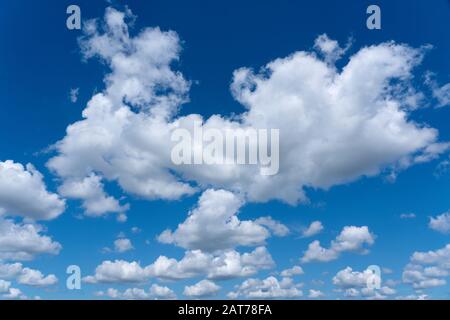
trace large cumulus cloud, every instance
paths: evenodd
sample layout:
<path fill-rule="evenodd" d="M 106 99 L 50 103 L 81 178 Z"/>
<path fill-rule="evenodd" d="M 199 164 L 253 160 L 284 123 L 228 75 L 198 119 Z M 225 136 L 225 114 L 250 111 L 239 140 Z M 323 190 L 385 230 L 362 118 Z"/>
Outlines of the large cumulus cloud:
<path fill-rule="evenodd" d="M 82 52 L 86 58 L 97 57 L 109 67 L 110 71 L 105 77 L 105 89 L 92 97 L 83 113 L 83 119 L 69 126 L 65 137 L 56 144 L 57 154 L 48 162 L 48 166 L 61 177 L 66 194 L 83 200 L 88 212 L 95 200 L 69 190 L 95 173 L 99 187 L 103 181 L 116 181 L 124 192 L 148 199 L 176 199 L 211 186 L 241 193 L 248 201 L 265 201 L 276 199 L 293 204 L 306 200 L 305 187 L 325 189 L 355 180 L 363 176 L 375 176 L 386 170 L 396 173 L 418 162 L 428 161 L 447 149 L 449 145 L 439 143 L 437 130 L 412 119 L 413 111 L 422 105 L 423 95 L 411 85 L 414 69 L 422 60 L 425 49 L 389 42 L 362 48 L 350 57 L 341 70 L 334 63 L 347 51 L 323 34 L 318 40 L 315 47 L 322 56 L 314 52 L 300 51 L 270 62 L 258 73 L 246 68 L 237 69 L 233 75 L 231 91 L 235 98 L 247 108 L 245 112 L 230 119 L 216 114 L 207 119 L 195 114 L 178 116 L 178 110 L 187 99 L 190 83 L 173 67 L 180 54 L 180 41 L 176 33 L 148 27 L 135 35 L 130 34 L 127 24 L 131 12 L 120 12 L 110 8 L 106 11 L 104 22 L 91 21 L 86 24 L 81 42 Z M 251 128 L 280 129 L 280 166 L 278 175 L 268 176 L 260 175 L 260 167 L 256 165 L 174 165 L 170 158 L 172 144 L 170 137 L 175 127 L 192 130 L 196 121 L 206 128 L 222 130 Z M 105 210 L 96 210 L 95 215 L 127 209 L 112 198 Z M 98 191 L 99 198 L 108 199 L 108 194 Z M 195 153 L 201 148 L 194 144 Z"/>

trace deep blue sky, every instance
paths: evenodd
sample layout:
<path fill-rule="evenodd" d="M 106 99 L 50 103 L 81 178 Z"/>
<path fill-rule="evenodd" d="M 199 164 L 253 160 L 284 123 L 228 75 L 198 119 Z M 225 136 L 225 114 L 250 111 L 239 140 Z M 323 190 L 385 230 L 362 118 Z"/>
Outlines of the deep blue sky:
<path fill-rule="evenodd" d="M 450 5 L 448 1 L 342 1 L 145 1 L 112 1 L 118 9 L 125 4 L 138 16 L 132 33 L 146 26 L 158 26 L 163 30 L 174 30 L 180 35 L 183 49 L 177 67 L 188 80 L 196 81 L 190 92 L 190 102 L 183 107 L 182 113 L 199 113 L 206 116 L 216 113 L 225 115 L 242 112 L 243 108 L 230 94 L 229 87 L 233 70 L 244 66 L 258 69 L 270 61 L 300 50 L 310 50 L 317 36 L 324 33 L 344 44 L 350 36 L 354 40 L 349 56 L 363 46 L 393 40 L 416 47 L 431 43 L 432 47 L 416 74 L 430 70 L 436 73 L 436 80 L 442 84 L 450 82 Z M 95 90 L 102 90 L 105 67 L 95 61 L 82 62 L 77 40 L 80 32 L 65 29 L 66 7 L 70 4 L 80 5 L 83 19 L 103 16 L 107 1 L 2 1 L 0 5 L 0 161 L 10 159 L 22 163 L 32 162 L 44 175 L 50 190 L 56 191 L 57 181 L 44 165 L 51 155 L 43 151 L 64 136 L 66 127 L 81 118 L 81 112 Z M 433 175 L 440 160 L 427 163 L 415 166 L 401 173 L 395 183 L 389 183 L 383 176 L 367 178 L 326 191 L 310 190 L 311 205 L 290 206 L 279 202 L 264 204 L 247 204 L 240 215 L 241 219 L 270 215 L 295 230 L 315 220 L 321 220 L 326 229 L 318 238 L 326 247 L 345 225 L 368 225 L 378 238 L 369 255 L 345 255 L 338 260 L 322 264 L 304 265 L 305 274 L 300 279 L 309 290 L 311 280 L 320 278 L 327 282 L 321 289 L 333 298 L 332 276 L 348 265 L 359 271 L 372 264 L 379 264 L 395 271 L 387 277 L 400 281 L 402 270 L 414 251 L 435 250 L 449 244 L 449 237 L 427 228 L 428 218 L 450 210 L 450 174 Z M 145 201 L 129 197 L 132 207 L 128 221 L 122 225 L 113 219 L 76 219 L 82 212 L 77 201 L 70 201 L 67 211 L 56 220 L 45 223 L 52 237 L 63 245 L 61 253 L 54 257 L 40 257 L 26 264 L 48 273 L 55 273 L 60 280 L 57 286 L 43 291 L 26 287 L 22 290 L 31 296 L 36 293 L 45 298 L 91 298 L 94 291 L 108 286 L 83 285 L 83 290 L 72 292 L 65 289 L 65 267 L 71 264 L 80 264 L 84 275 L 92 274 L 96 266 L 106 259 L 138 260 L 147 265 L 161 254 L 177 258 L 183 256 L 183 250 L 158 243 L 154 237 L 166 228 L 173 228 L 185 219 L 186 212 L 196 204 L 197 195 L 182 201 Z M 280 271 L 297 263 L 311 239 L 302 239 L 295 233 L 285 238 L 271 238 L 267 245 Z M 450 108 L 431 108 L 415 112 L 413 118 L 439 129 L 441 141 L 450 141 Z M 101 253 L 101 249 L 110 245 L 121 230 L 134 242 L 135 250 L 121 255 Z M 367 5 L 377 3 L 382 9 L 382 31 L 369 31 L 365 25 Z M 449 285 L 426 291 L 435 297 L 448 298 Z M 198 278 L 167 284 L 181 296 L 182 288 Z M 69 89 L 80 87 L 80 97 L 74 105 L 68 99 Z M 417 218 L 409 220 L 399 219 L 401 213 L 415 213 Z M 408 286 L 399 286 L 399 295 L 406 295 L 412 292 Z M 227 289 L 243 280 L 237 279 L 220 284 Z M 144 231 L 133 236 L 129 229 L 136 225 Z M 261 279 L 274 270 L 258 274 Z M 110 192 L 117 193 L 116 186 L 110 185 Z"/>

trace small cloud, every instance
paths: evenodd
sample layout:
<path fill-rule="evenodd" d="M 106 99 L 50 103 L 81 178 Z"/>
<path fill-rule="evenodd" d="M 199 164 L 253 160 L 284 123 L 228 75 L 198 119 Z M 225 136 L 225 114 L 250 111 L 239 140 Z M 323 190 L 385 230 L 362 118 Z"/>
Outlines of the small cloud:
<path fill-rule="evenodd" d="M 439 178 L 448 172 L 450 168 L 450 161 L 448 160 L 443 160 L 437 165 L 434 172 L 434 176 L 437 178 Z"/>
<path fill-rule="evenodd" d="M 130 240 L 126 238 L 121 238 L 114 241 L 114 247 L 117 252 L 121 253 L 134 249 L 134 248 Z"/>
<path fill-rule="evenodd" d="M 132 227 L 131 230 L 133 234 L 137 234 L 141 232 L 142 230 L 140 228 L 136 227 Z"/>
<path fill-rule="evenodd" d="M 416 218 L 416 215 L 413 213 L 403 213 L 405 214 L 401 214 L 400 217 L 402 219 L 412 219 Z"/>
<path fill-rule="evenodd" d="M 69 96 L 70 100 L 72 103 L 76 103 L 78 99 L 79 92 L 79 88 L 71 88 L 70 91 Z"/>
<path fill-rule="evenodd" d="M 389 268 L 385 267 L 383 267 L 382 270 L 383 273 L 386 274 L 392 274 L 393 272 L 393 270 Z"/>
<path fill-rule="evenodd" d="M 119 213 L 116 218 L 119 223 L 123 223 L 127 221 L 128 218 L 126 214 L 124 213 Z"/>
<path fill-rule="evenodd" d="M 325 295 L 322 291 L 318 290 L 311 289 L 310 288 L 308 297 L 313 299 L 317 298 L 321 298 L 325 296 Z"/>
<path fill-rule="evenodd" d="M 441 233 L 446 234 L 450 232 L 450 213 L 448 212 L 435 217 L 430 217 L 429 224 L 428 223 L 429 228 Z"/>
<path fill-rule="evenodd" d="M 321 222 L 319 221 L 315 221 L 311 223 L 309 227 L 303 230 L 302 234 L 302 238 L 312 237 L 312 236 L 316 235 L 321 232 L 324 228 Z"/>
<path fill-rule="evenodd" d="M 281 272 L 281 276 L 284 277 L 292 277 L 296 275 L 300 275 L 304 274 L 304 273 L 303 269 L 299 266 L 294 266 L 294 267 L 287 269 L 286 269 Z"/>
<path fill-rule="evenodd" d="M 428 85 L 432 93 L 433 98 L 436 99 L 438 108 L 450 105 L 450 83 L 444 84 L 446 85 L 440 86 L 438 83 L 435 79 L 435 75 L 431 72 L 427 72 L 425 76 L 425 84 Z"/>

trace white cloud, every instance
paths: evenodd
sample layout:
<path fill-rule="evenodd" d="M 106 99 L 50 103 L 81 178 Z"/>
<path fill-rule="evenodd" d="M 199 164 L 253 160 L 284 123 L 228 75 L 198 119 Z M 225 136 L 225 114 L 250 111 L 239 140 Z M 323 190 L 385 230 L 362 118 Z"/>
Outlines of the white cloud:
<path fill-rule="evenodd" d="M 259 224 L 266 227 L 275 235 L 281 237 L 288 235 L 290 231 L 288 227 L 281 223 L 273 219 L 269 216 L 266 217 L 262 217 L 255 220 L 255 223 Z"/>
<path fill-rule="evenodd" d="M 245 297 L 251 299 L 289 299 L 298 298 L 303 295 L 302 291 L 297 289 L 303 285 L 294 283 L 291 278 L 282 278 L 281 281 L 271 275 L 267 278 L 262 280 L 253 278 L 245 280 L 241 285 L 237 286 L 236 291 L 231 292 L 227 295 L 231 299 L 236 299 L 240 297 Z"/>
<path fill-rule="evenodd" d="M 302 237 L 306 238 L 307 237 L 311 237 L 318 234 L 319 233 L 323 230 L 323 226 L 321 222 L 319 221 L 315 221 L 311 223 L 309 227 L 302 231 Z"/>
<path fill-rule="evenodd" d="M 9 289 L 11 285 L 11 282 L 0 279 L 0 293 L 2 293 L 9 292 Z"/>
<path fill-rule="evenodd" d="M 398 300 L 428 300 L 429 298 L 429 296 L 425 294 L 417 295 L 412 294 L 414 295 L 403 296 L 399 296 L 395 298 Z"/>
<path fill-rule="evenodd" d="M 303 269 L 299 266 L 293 266 L 292 268 L 286 269 L 284 270 L 280 273 L 282 277 L 292 277 L 298 275 L 300 275 L 304 274 L 304 273 Z"/>
<path fill-rule="evenodd" d="M 166 300 L 167 299 L 171 300 L 172 299 L 176 299 L 176 294 L 172 290 L 165 286 L 161 286 L 156 284 L 153 284 L 150 289 L 150 295 L 156 299 L 162 299 Z"/>
<path fill-rule="evenodd" d="M 58 280 L 56 276 L 52 274 L 45 276 L 38 270 L 25 267 L 20 263 L 12 263 L 8 264 L 0 263 L 0 279 L 12 280 L 15 279 L 19 284 L 38 287 L 43 287 L 50 286 L 56 284 Z"/>
<path fill-rule="evenodd" d="M 345 290 L 344 295 L 346 297 L 356 297 L 360 296 L 360 291 L 354 288 L 350 288 Z"/>
<path fill-rule="evenodd" d="M 262 247 L 258 247 L 253 252 L 241 254 L 233 250 L 229 250 L 217 255 L 210 254 L 201 252 L 200 250 L 188 251 L 180 261 L 161 256 L 149 267 L 153 276 L 163 279 L 183 279 L 198 276 L 205 275 L 210 279 L 229 279 L 239 277 L 251 276 L 261 269 L 269 269 L 274 267 L 274 263 L 266 248 Z"/>
<path fill-rule="evenodd" d="M 332 243 L 329 249 L 321 247 L 320 242 L 316 240 L 309 244 L 308 248 L 301 259 L 302 263 L 306 263 L 315 261 L 322 262 L 326 262 L 337 259 L 342 252 L 358 252 L 363 254 L 368 252 L 364 246 L 365 244 L 369 246 L 373 244 L 375 240 L 375 236 L 370 232 L 367 226 L 358 227 L 354 226 L 345 226 L 340 233 Z"/>
<path fill-rule="evenodd" d="M 173 258 L 169 258 L 165 256 L 159 256 L 154 263 L 149 266 L 148 268 L 153 276 L 163 279 L 176 280 L 189 278 L 204 274 L 210 269 L 212 256 L 199 250 L 194 250 L 192 251 L 187 251 L 182 259 L 178 261 Z"/>
<path fill-rule="evenodd" d="M 58 154 L 47 163 L 64 181 L 72 179 L 82 180 L 94 172 L 105 181 L 116 181 L 124 192 L 148 199 L 175 199 L 192 194 L 199 188 L 222 188 L 241 193 L 248 201 L 265 201 L 276 199 L 293 204 L 307 200 L 304 187 L 327 189 L 333 186 L 354 181 L 363 176 L 375 176 L 389 169 L 395 173 L 419 162 L 429 161 L 447 149 L 448 145 L 438 143 L 438 131 L 421 123 L 410 120 L 420 95 L 411 85 L 414 67 L 420 64 L 424 51 L 390 42 L 363 48 L 352 55 L 341 71 L 331 62 L 344 53 L 338 43 L 324 36 L 317 38 L 316 47 L 326 55 L 323 61 L 312 52 L 296 52 L 285 58 L 277 59 L 267 64 L 261 74 L 256 74 L 245 67 L 234 72 L 231 90 L 235 98 L 247 108 L 246 112 L 232 119 L 216 115 L 204 120 L 200 115 L 177 116 L 178 109 L 187 99 L 189 84 L 180 73 L 170 69 L 171 63 L 179 58 L 180 42 L 175 32 L 163 32 L 157 28 L 147 28 L 134 37 L 129 36 L 126 20 L 131 15 L 108 8 L 105 15 L 104 31 L 94 22 L 87 23 L 81 43 L 85 58 L 97 57 L 108 65 L 111 71 L 105 78 L 106 88 L 91 99 L 83 113 L 83 119 L 69 126 L 66 135 L 56 146 Z M 271 177 L 259 175 L 259 166 L 221 165 L 174 166 L 170 159 L 171 144 L 170 135 L 174 128 L 192 129 L 194 121 L 202 121 L 204 128 L 269 128 L 280 129 L 280 173 Z"/>
<path fill-rule="evenodd" d="M 416 214 L 412 213 L 404 213 L 400 215 L 400 218 L 403 219 L 412 219 L 416 218 Z"/>
<path fill-rule="evenodd" d="M 9 288 L 9 289 L 8 293 L 2 295 L 3 298 L 13 300 L 19 299 L 23 300 L 28 298 L 23 294 L 21 290 L 17 288 Z"/>
<path fill-rule="evenodd" d="M 361 294 L 365 297 L 370 300 L 383 300 L 388 298 L 388 297 L 396 294 L 396 290 L 386 286 L 384 286 L 379 289 L 369 288 L 366 287 L 361 289 Z"/>
<path fill-rule="evenodd" d="M 141 232 L 142 230 L 138 227 L 132 227 L 131 230 L 133 234 L 137 234 Z"/>
<path fill-rule="evenodd" d="M 440 264 L 445 265 L 450 262 L 450 244 L 448 244 L 443 248 L 439 249 L 435 251 L 421 252 L 414 252 L 411 258 L 412 262 L 423 264 Z"/>
<path fill-rule="evenodd" d="M 403 271 L 402 278 L 404 283 L 411 284 L 416 289 L 424 289 L 446 285 L 447 281 L 446 280 L 450 273 L 450 243 L 444 247 L 435 251 L 421 252 L 414 252 L 410 258 L 410 262 L 405 267 Z"/>
<path fill-rule="evenodd" d="M 395 290 L 387 286 L 382 286 L 378 289 L 373 288 L 368 286 L 368 282 L 373 283 L 373 281 L 377 281 L 381 284 L 382 279 L 378 275 L 374 274 L 372 270 L 368 269 L 361 272 L 357 271 L 353 271 L 351 267 L 346 267 L 345 269 L 341 270 L 334 276 L 332 280 L 333 284 L 339 288 L 339 292 L 343 290 L 345 297 L 357 297 L 362 296 L 368 299 L 385 299 L 389 296 L 393 295 L 397 292 Z M 373 277 L 379 277 L 378 279 Z"/>
<path fill-rule="evenodd" d="M 146 300 L 151 298 L 150 294 L 145 291 L 144 289 L 140 288 L 128 288 L 122 293 L 121 298 L 131 300 Z"/>
<path fill-rule="evenodd" d="M 125 238 L 121 238 L 114 241 L 114 247 L 116 251 L 121 253 L 134 249 L 134 248 L 130 240 L 130 239 Z"/>
<path fill-rule="evenodd" d="M 148 272 L 144 267 L 143 269 L 137 261 L 129 262 L 122 260 L 115 260 L 114 262 L 110 261 L 104 261 L 96 268 L 94 276 L 88 276 L 82 279 L 87 283 L 122 283 L 143 282 L 147 280 L 148 276 Z"/>
<path fill-rule="evenodd" d="M 209 297 L 217 294 L 219 291 L 221 287 L 209 280 L 202 280 L 197 283 L 191 286 L 185 286 L 183 294 L 188 297 L 201 298 Z"/>
<path fill-rule="evenodd" d="M 81 179 L 72 178 L 66 179 L 62 185 L 58 189 L 59 193 L 64 197 L 76 199 L 83 199 L 83 207 L 87 216 L 96 217 L 112 212 L 122 213 L 128 209 L 128 205 L 121 206 L 115 198 L 106 194 L 103 189 L 104 187 L 100 177 L 99 177 L 94 174 L 90 174 L 90 175 Z"/>
<path fill-rule="evenodd" d="M 425 75 L 425 83 L 431 88 L 433 97 L 437 100 L 438 104 L 437 103 L 437 107 L 442 107 L 450 105 L 450 83 L 448 83 L 442 86 L 439 85 L 434 78 L 434 74 L 433 74 L 429 72 Z"/>
<path fill-rule="evenodd" d="M 324 297 L 325 295 L 322 291 L 318 290 L 311 289 L 310 288 L 308 297 L 313 299 L 320 298 Z"/>
<path fill-rule="evenodd" d="M 374 275 L 372 271 L 368 269 L 363 271 L 364 272 L 353 271 L 351 267 L 348 267 L 342 270 L 341 270 L 334 276 L 332 280 L 333 284 L 339 287 L 344 289 L 353 288 L 361 288 L 367 286 L 368 279 Z"/>
<path fill-rule="evenodd" d="M 167 146 L 170 141 L 168 119 L 186 99 L 189 84 L 180 73 L 171 70 L 170 64 L 177 59 L 180 48 L 177 34 L 173 32 L 163 32 L 158 28 L 146 28 L 135 37 L 129 37 L 126 21 L 130 16 L 129 12 L 123 13 L 109 7 L 105 14 L 105 23 L 102 30 L 95 21 L 87 22 L 81 42 L 82 52 L 86 58 L 98 57 L 110 67 L 111 73 L 106 76 L 105 81 L 107 86 L 104 91 L 93 96 L 83 113 L 83 119 L 69 126 L 65 137 L 55 145 L 59 154 L 48 162 L 48 166 L 66 181 L 74 179 L 80 181 L 96 172 L 107 181 L 117 181 L 123 190 L 147 199 L 163 198 L 168 199 L 176 199 L 185 194 L 191 194 L 195 191 L 188 184 L 179 182 L 168 171 L 170 167 L 170 151 Z M 108 197 L 102 192 L 99 197 Z M 88 200 L 94 201 L 90 196 Z"/>
<path fill-rule="evenodd" d="M 17 279 L 18 283 L 20 284 L 38 287 L 42 287 L 49 286 L 56 284 L 58 280 L 56 276 L 52 274 L 45 276 L 43 275 L 41 271 L 28 268 L 24 268 L 21 272 Z"/>
<path fill-rule="evenodd" d="M 16 224 L 11 220 L 0 218 L 0 260 L 29 260 L 40 254 L 58 254 L 61 249 L 61 245 L 57 242 L 52 241 L 50 237 L 40 234 L 43 230 L 41 226 L 37 224 L 26 224 L 24 223 Z"/>
<path fill-rule="evenodd" d="M 105 291 L 98 291 L 93 294 L 96 296 L 101 297 L 106 296 L 112 298 L 119 298 L 120 294 L 120 293 L 117 289 L 113 288 L 109 288 Z"/>
<path fill-rule="evenodd" d="M 258 270 L 274 268 L 274 263 L 272 258 L 265 247 L 259 247 L 251 252 L 242 254 L 233 250 L 228 250 L 217 254 L 205 253 L 199 250 L 187 251 L 182 259 L 178 260 L 164 256 L 160 256 L 151 264 L 147 266 L 141 266 L 137 261 L 129 262 L 123 260 L 109 261 L 102 262 L 96 269 L 94 275 L 85 277 L 83 280 L 88 283 L 123 283 L 131 282 L 142 283 L 153 277 L 165 280 L 177 280 L 190 278 L 200 276 L 204 276 L 210 279 L 227 279 L 250 276 L 255 274 Z"/>
<path fill-rule="evenodd" d="M 33 165 L 27 164 L 25 167 L 21 164 L 8 160 L 4 162 L 0 162 L 0 215 L 19 216 L 34 220 L 50 220 L 59 216 L 65 209 L 65 201 L 56 194 L 48 192 L 41 173 L 35 169 Z"/>
<path fill-rule="evenodd" d="M 76 103 L 78 99 L 79 92 L 79 88 L 71 88 L 69 94 L 69 98 L 72 103 Z"/>
<path fill-rule="evenodd" d="M 350 46 L 350 41 L 345 48 L 341 48 L 336 40 L 331 40 L 326 34 L 322 34 L 316 38 L 314 44 L 314 48 L 320 52 L 324 57 L 326 61 L 333 64 L 343 56 Z"/>
<path fill-rule="evenodd" d="M 0 263 L 0 279 L 3 279 L 10 280 L 14 278 L 22 271 L 23 267 L 21 263 L 14 263 L 6 264 Z"/>
<path fill-rule="evenodd" d="M 237 216 L 238 211 L 243 204 L 241 198 L 229 191 L 208 189 L 199 198 L 197 207 L 189 213 L 188 217 L 183 223 L 179 224 L 177 229 L 173 232 L 169 230 L 164 231 L 158 238 L 160 242 L 174 244 L 189 249 L 200 249 L 204 251 L 212 251 L 233 248 L 237 246 L 253 246 L 263 244 L 270 235 L 270 233 L 263 225 L 267 226 L 271 230 L 278 235 L 286 235 L 288 229 L 281 224 L 267 217 L 252 221 L 248 220 L 244 221 L 240 221 Z"/>
<path fill-rule="evenodd" d="M 428 223 L 429 228 L 430 228 L 441 233 L 446 234 L 450 232 L 450 213 L 444 213 L 440 215 L 435 217 L 430 217 L 429 224 Z"/>
<path fill-rule="evenodd" d="M 145 289 L 139 288 L 129 288 L 122 292 L 113 288 L 109 288 L 105 291 L 99 291 L 94 294 L 101 297 L 104 296 L 115 299 L 138 300 L 148 300 L 152 299 L 163 300 L 167 300 L 176 299 L 176 294 L 172 290 L 165 286 L 160 286 L 154 283 L 147 292 Z"/>

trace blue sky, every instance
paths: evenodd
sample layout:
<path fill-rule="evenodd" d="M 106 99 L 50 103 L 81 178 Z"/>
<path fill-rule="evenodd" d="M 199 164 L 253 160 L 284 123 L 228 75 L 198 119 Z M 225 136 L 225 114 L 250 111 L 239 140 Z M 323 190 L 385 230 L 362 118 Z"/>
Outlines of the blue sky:
<path fill-rule="evenodd" d="M 199 199 L 208 189 L 221 190 L 231 197 L 242 197 L 238 217 L 242 221 L 253 221 L 255 229 L 259 218 L 269 216 L 290 230 L 287 234 L 277 237 L 274 231 L 257 244 L 245 245 L 238 241 L 228 249 L 243 254 L 263 245 L 273 260 L 272 266 L 226 280 L 211 278 L 203 298 L 226 298 L 231 291 L 240 298 L 254 297 L 259 289 L 275 298 L 312 298 L 319 292 L 328 299 L 347 298 L 357 290 L 357 298 L 381 297 L 392 299 L 403 297 L 449 299 L 449 250 L 450 215 L 444 215 L 450 208 L 449 194 L 448 151 L 450 110 L 448 104 L 450 76 L 450 6 L 448 1 L 440 0 L 431 5 L 423 1 L 377 1 L 382 13 L 382 30 L 367 30 L 365 10 L 372 1 L 286 1 L 268 2 L 216 1 L 94 1 L 45 1 L 4 1 L 0 6 L 1 75 L 0 162 L 10 160 L 17 164 L 32 163 L 43 176 L 41 183 L 49 195 L 54 194 L 66 205 L 56 204 L 57 217 L 47 218 L 48 211 L 36 209 L 46 219 L 30 219 L 30 214 L 17 209 L 17 203 L 33 201 L 32 190 L 23 185 L 23 199 L 16 195 L 11 201 L 6 190 L 10 180 L 0 182 L 0 211 L 3 223 L 10 221 L 22 227 L 27 224 L 42 226 L 41 236 L 48 236 L 62 247 L 56 254 L 34 254 L 30 260 L 0 255 L 0 266 L 16 263 L 43 273 L 42 284 L 27 282 L 23 269 L 15 277 L 3 278 L 8 284 L 4 297 L 14 288 L 21 289 L 21 296 L 49 299 L 92 299 L 127 298 L 126 288 L 143 289 L 150 298 L 159 297 L 148 289 L 154 284 L 171 289 L 178 298 L 196 298 L 184 289 L 205 279 L 210 269 L 174 282 L 150 273 L 133 282 L 117 278 L 106 283 L 99 276 L 93 281 L 84 281 L 81 290 L 67 290 L 65 268 L 72 264 L 80 266 L 83 277 L 95 276 L 96 268 L 106 261 L 138 262 L 143 270 L 161 256 L 181 260 L 186 251 L 198 249 L 175 237 L 169 245 L 156 239 L 165 229 L 175 230 L 199 204 Z M 319 35 L 326 34 L 327 43 L 337 40 L 342 49 L 350 40 L 351 45 L 330 68 L 339 74 L 362 48 L 394 42 L 403 47 L 414 48 L 423 59 L 415 63 L 407 78 L 398 77 L 386 85 L 394 101 L 406 102 L 394 88 L 397 81 L 423 94 L 415 107 L 405 105 L 408 123 L 418 124 L 414 130 L 405 125 L 398 135 L 402 144 L 393 143 L 388 136 L 381 133 L 349 149 L 356 151 L 341 161 L 361 165 L 349 173 L 324 166 L 327 161 L 341 160 L 342 153 L 326 149 L 325 158 L 315 162 L 313 168 L 324 174 L 294 175 L 309 159 L 300 151 L 294 164 L 281 161 L 280 174 L 292 165 L 294 178 L 268 182 L 263 196 L 251 193 L 256 182 L 245 183 L 253 175 L 244 170 L 234 183 L 224 183 L 187 169 L 173 176 L 199 188 L 194 193 L 166 198 L 157 189 L 151 196 L 122 181 L 135 176 L 118 165 L 105 170 L 89 162 L 89 153 L 77 148 L 73 139 L 72 150 L 54 144 L 67 136 L 66 127 L 82 119 L 82 113 L 93 96 L 106 91 L 105 75 L 112 74 L 110 56 L 87 58 L 79 44 L 83 31 L 66 29 L 66 7 L 76 3 L 81 9 L 82 23 L 97 17 L 100 27 L 107 7 L 123 12 L 130 9 L 136 17 L 128 17 L 130 39 L 139 37 L 140 31 L 147 27 L 159 27 L 165 41 L 174 41 L 181 51 L 161 50 L 162 54 L 176 54 L 176 59 L 167 64 L 191 86 L 185 93 L 189 98 L 173 118 L 201 114 L 205 120 L 216 113 L 224 118 L 250 110 L 264 110 L 265 101 L 257 103 L 271 94 L 250 92 L 251 99 L 241 102 L 230 90 L 235 69 L 250 68 L 261 82 L 271 85 L 271 75 L 259 75 L 258 71 L 268 63 L 301 51 L 312 53 L 320 60 L 320 48 L 314 44 Z M 104 188 L 101 193 L 115 198 L 115 208 L 92 217 L 86 204 L 92 197 L 76 197 L 70 191 L 63 192 L 60 187 L 92 173 L 100 178 Z M 337 257 L 324 261 L 302 261 L 309 244 L 318 240 L 323 248 L 340 248 L 339 236 L 350 226 L 369 229 L 356 242 L 354 250 L 335 249 Z M 375 265 L 392 270 L 382 273 L 382 286 L 389 288 L 365 294 L 361 282 L 369 265 Z M 288 205 L 284 191 L 291 183 L 304 190 L 307 200 Z M 117 147 L 101 155 L 112 162 L 127 154 L 125 147 L 130 140 L 116 139 Z M 258 282 L 250 292 L 237 287 L 248 279 L 273 280 L 279 281 L 274 288 Z M 439 258 L 429 262 L 411 258 L 415 252 L 439 251 Z M 134 248 L 122 253 L 113 248 L 117 238 L 129 238 Z M 309 238 L 301 234 L 313 221 L 320 221 L 324 229 Z M 281 271 L 300 265 L 304 273 L 283 278 Z M 327 126 L 315 129 L 312 137 L 332 138 Z M 352 267 L 349 283 L 339 282 L 338 272 Z M 299 115 L 280 108 L 280 122 Z M 313 109 L 320 96 L 305 96 L 307 108 Z M 372 168 L 367 163 L 379 156 L 376 173 L 367 174 Z M 361 131 L 350 137 L 348 141 L 364 135 L 367 124 L 361 120 Z M 357 100 L 355 86 L 341 99 Z M 425 128 L 434 128 L 439 135 L 425 139 Z M 409 53 L 387 51 L 403 62 Z M 296 70 L 284 60 L 294 77 L 282 83 L 296 82 Z M 70 100 L 70 89 L 79 88 L 76 103 Z M 54 275 L 59 281 L 47 285 L 44 280 L 47 275 Z M 52 167 L 48 160 L 61 157 L 65 162 Z M 223 194 L 209 194 L 220 207 Z M 127 221 L 118 222 L 116 216 L 126 210 Z M 372 100 L 353 107 L 370 109 Z M 15 254 L 9 247 L 5 234 L 4 251 Z M 168 37 L 167 30 L 176 32 L 178 40 Z M 291 136 L 286 124 L 280 136 Z M 81 175 L 74 173 L 79 164 L 83 167 Z M 216 258 L 224 252 L 206 252 Z M 414 282 L 408 272 L 416 269 Z M 371 73 L 363 78 L 370 84 Z M 86 34 L 83 40 L 96 40 Z M 330 124 L 331 129 L 337 130 L 338 124 Z M 291 90 L 275 87 L 282 93 Z M 328 124 L 319 117 L 318 124 Z M 416 160 L 422 154 L 426 161 Z M 298 139 L 309 145 L 307 138 Z M 380 150 L 372 154 L 366 150 Z"/>

